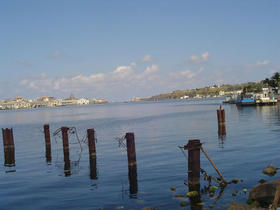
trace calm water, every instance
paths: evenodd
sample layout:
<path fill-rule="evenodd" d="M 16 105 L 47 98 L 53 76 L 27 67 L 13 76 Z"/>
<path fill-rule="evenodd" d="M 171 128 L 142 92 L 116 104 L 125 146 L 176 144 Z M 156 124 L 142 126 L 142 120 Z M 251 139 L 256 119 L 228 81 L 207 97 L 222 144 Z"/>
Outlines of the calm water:
<path fill-rule="evenodd" d="M 183 183 L 187 178 L 187 162 L 186 158 L 177 146 L 184 146 L 189 139 L 200 139 L 204 144 L 204 148 L 227 180 L 235 178 L 244 179 L 241 183 L 228 185 L 219 198 L 219 189 L 212 198 L 206 193 L 201 195 L 201 200 L 204 204 L 203 208 L 225 209 L 228 204 L 234 201 L 245 203 L 249 193 L 245 194 L 242 189 L 248 189 L 257 184 L 259 179 L 272 180 L 279 176 L 269 178 L 260 172 L 270 163 L 279 168 L 280 132 L 279 110 L 277 106 L 238 108 L 234 105 L 225 105 L 227 134 L 224 140 L 219 139 L 217 133 L 217 125 L 216 110 L 221 103 L 222 99 L 199 99 L 195 100 L 131 103 L 96 105 L 43 109 L 8 111 L 0 111 L 0 123 L 2 128 L 13 127 L 16 152 L 16 167 L 4 167 L 3 147 L 1 147 L 0 166 L 0 209 L 101 209 L 138 209 L 149 206 L 161 209 L 190 209 L 191 206 L 181 207 L 180 203 L 184 200 L 189 205 L 189 199 L 176 198 L 175 195 L 185 195 L 189 188 Z M 65 176 L 63 158 L 62 139 L 52 137 L 52 164 L 46 164 L 43 128 L 43 123 L 49 123 L 52 133 L 62 126 L 77 127 L 79 138 L 83 139 L 88 128 L 95 128 L 97 140 L 97 163 L 98 179 L 90 179 L 90 173 L 87 144 L 83 143 L 81 151 L 75 135 L 71 135 L 70 142 L 71 176 Z M 137 163 L 137 175 L 138 193 L 130 195 L 126 150 L 119 147 L 116 138 L 124 136 L 126 132 L 134 132 L 135 136 Z M 201 167 L 211 175 L 217 177 L 216 172 L 201 152 Z M 201 189 L 206 184 L 202 180 Z M 175 187 L 176 191 L 171 191 L 170 187 Z M 231 196 L 237 191 L 237 196 Z"/>

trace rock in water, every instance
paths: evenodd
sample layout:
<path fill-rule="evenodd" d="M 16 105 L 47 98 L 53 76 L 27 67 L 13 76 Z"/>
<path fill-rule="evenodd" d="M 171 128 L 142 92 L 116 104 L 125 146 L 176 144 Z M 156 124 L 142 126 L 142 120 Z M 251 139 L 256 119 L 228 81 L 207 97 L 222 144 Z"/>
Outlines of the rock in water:
<path fill-rule="evenodd" d="M 262 208 L 253 207 L 245 204 L 235 203 L 231 203 L 228 208 L 228 210 L 261 210 Z"/>
<path fill-rule="evenodd" d="M 277 169 L 274 165 L 270 164 L 271 165 L 267 165 L 269 166 L 263 170 L 263 173 L 269 176 L 274 176 L 276 174 L 277 170 Z"/>
<path fill-rule="evenodd" d="M 278 180 L 274 180 L 276 181 L 267 182 L 256 186 L 252 188 L 249 195 L 248 202 L 252 202 L 257 201 L 259 202 L 261 206 L 265 207 L 272 203 L 275 195 L 276 189 L 278 184 Z"/>

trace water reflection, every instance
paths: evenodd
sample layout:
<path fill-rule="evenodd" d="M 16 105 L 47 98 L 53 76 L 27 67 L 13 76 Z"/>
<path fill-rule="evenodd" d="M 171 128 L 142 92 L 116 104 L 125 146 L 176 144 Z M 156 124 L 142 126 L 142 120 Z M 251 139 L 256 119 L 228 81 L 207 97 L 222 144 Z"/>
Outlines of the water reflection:
<path fill-rule="evenodd" d="M 128 175 L 129 179 L 130 191 L 130 197 L 133 198 L 137 198 L 136 193 L 137 195 L 138 190 L 137 173 L 137 165 L 132 165 L 134 166 L 129 166 L 129 171 Z"/>
<path fill-rule="evenodd" d="M 64 163 L 64 176 L 66 177 L 71 176 L 71 167 L 70 160 L 65 160 Z"/>
<path fill-rule="evenodd" d="M 46 158 L 46 162 L 49 164 L 51 164 L 52 157 L 51 154 L 51 146 L 50 145 L 46 145 L 46 155 L 45 153 Z"/>
<path fill-rule="evenodd" d="M 96 164 L 97 166 L 96 160 L 96 156 L 92 156 L 94 157 L 90 157 L 90 178 L 93 179 L 98 179 L 97 173 L 97 169 Z"/>
<path fill-rule="evenodd" d="M 196 183 L 198 184 L 194 184 L 190 185 L 189 183 L 189 192 L 197 192 L 199 193 L 195 196 L 192 196 L 190 197 L 191 209 L 197 209 L 195 210 L 203 209 L 203 206 L 199 204 L 201 204 L 200 186 L 200 183 Z"/>

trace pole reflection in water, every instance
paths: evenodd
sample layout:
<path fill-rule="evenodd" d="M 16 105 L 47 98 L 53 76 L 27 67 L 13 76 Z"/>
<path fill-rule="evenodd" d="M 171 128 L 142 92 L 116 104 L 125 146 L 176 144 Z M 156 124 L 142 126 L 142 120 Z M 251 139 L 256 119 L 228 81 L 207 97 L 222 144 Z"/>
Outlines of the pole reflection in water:
<path fill-rule="evenodd" d="M 64 161 L 64 176 L 66 177 L 71 176 L 71 168 L 70 163 L 71 165 L 70 160 L 66 161 Z"/>
<path fill-rule="evenodd" d="M 136 195 L 138 191 L 137 174 L 137 168 L 136 155 L 135 146 L 134 133 L 126 133 L 125 139 L 126 138 L 127 151 L 128 163 L 128 167 L 129 173 L 128 173 L 130 188 L 130 196 L 131 198 L 135 198 L 137 197 Z"/>
<path fill-rule="evenodd" d="M 189 200 L 190 198 L 191 209 L 200 210 L 200 209 L 202 210 L 203 208 L 203 206 L 199 204 L 201 204 L 200 188 L 200 183 L 195 183 L 197 184 L 189 184 L 189 192 L 195 192 L 199 193 L 195 196 L 190 197 Z"/>
<path fill-rule="evenodd" d="M 129 176 L 130 192 L 130 196 L 133 197 L 137 194 L 138 190 L 137 175 L 137 165 L 133 165 L 135 166 L 129 166 L 129 171 L 128 176 Z"/>

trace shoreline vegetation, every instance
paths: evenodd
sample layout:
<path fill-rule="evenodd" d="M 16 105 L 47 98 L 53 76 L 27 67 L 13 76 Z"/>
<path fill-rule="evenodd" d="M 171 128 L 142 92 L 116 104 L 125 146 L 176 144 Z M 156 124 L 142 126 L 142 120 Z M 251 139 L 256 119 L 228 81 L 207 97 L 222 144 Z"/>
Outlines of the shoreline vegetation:
<path fill-rule="evenodd" d="M 240 94 L 245 92 L 248 93 L 261 93 L 263 88 L 269 88 L 273 94 L 278 95 L 278 89 L 280 85 L 280 75 L 277 71 L 271 78 L 267 78 L 264 80 L 257 82 L 251 82 L 229 85 L 231 84 L 216 85 L 200 88 L 181 90 L 177 90 L 167 93 L 159 94 L 154 96 L 143 98 L 139 98 L 135 101 L 151 101 L 164 100 L 177 99 L 200 98 L 204 98 L 223 97 L 230 96 L 233 94 Z"/>
<path fill-rule="evenodd" d="M 208 98 L 225 97 L 229 97 L 233 95 L 240 95 L 246 93 L 261 93 L 265 87 L 269 89 L 269 94 L 273 94 L 278 101 L 280 95 L 278 90 L 280 85 L 280 75 L 277 71 L 272 77 L 258 82 L 250 82 L 239 84 L 228 84 L 208 86 L 207 87 L 191 89 L 180 90 L 176 90 L 168 93 L 164 93 L 148 97 L 141 98 L 141 97 L 132 98 L 131 100 L 125 102 L 151 101 L 168 100 L 173 100 L 195 98 Z M 109 103 L 109 101 L 105 99 L 98 99 L 76 98 L 72 93 L 68 98 L 64 99 L 57 99 L 53 97 L 49 96 L 45 96 L 39 97 L 35 100 L 24 99 L 20 96 L 14 99 L 0 100 L 0 110 L 17 109 L 41 108 L 48 107 L 71 106 L 93 104 L 98 104 Z"/>

